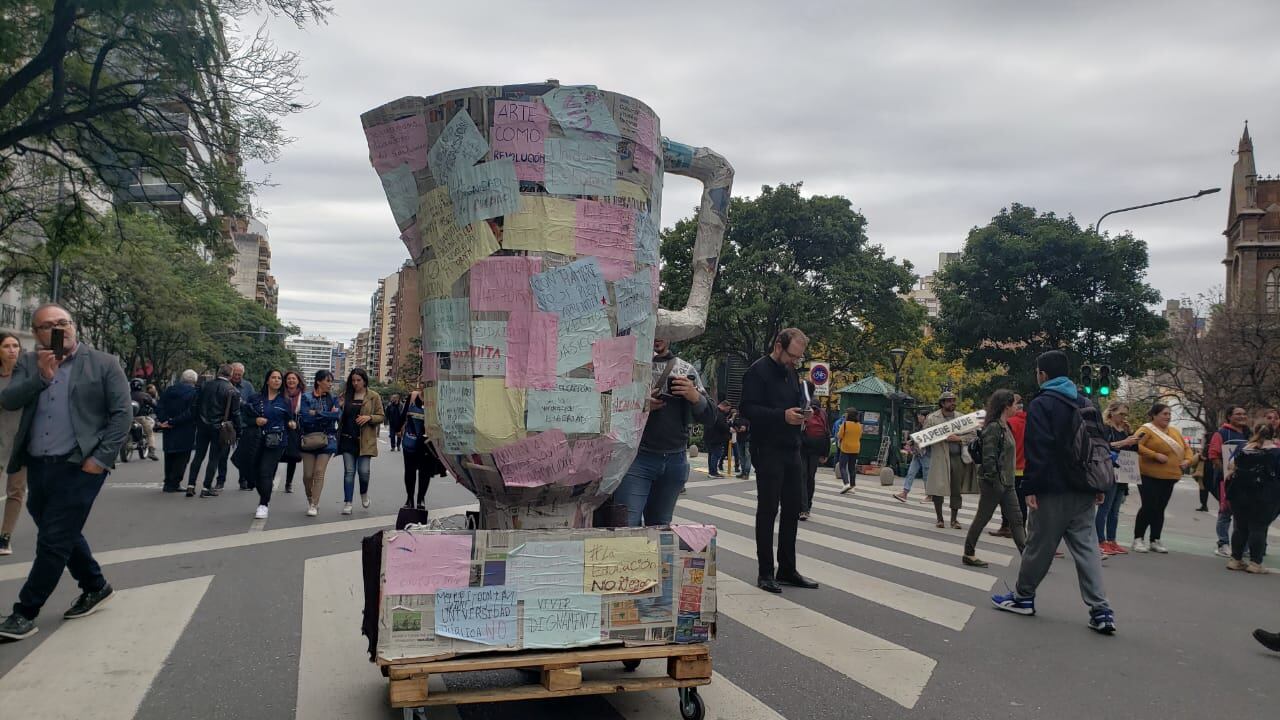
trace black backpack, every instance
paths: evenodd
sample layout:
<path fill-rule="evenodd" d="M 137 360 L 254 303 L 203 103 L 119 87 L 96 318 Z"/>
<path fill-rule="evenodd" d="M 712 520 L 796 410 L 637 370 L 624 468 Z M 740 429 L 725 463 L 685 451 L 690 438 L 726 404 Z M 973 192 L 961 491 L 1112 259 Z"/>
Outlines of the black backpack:
<path fill-rule="evenodd" d="M 1106 440 L 1099 411 L 1090 403 L 1079 406 L 1057 393 L 1049 392 L 1045 394 L 1072 408 L 1067 445 L 1064 452 L 1066 469 L 1065 477 L 1069 489 L 1081 492 L 1106 493 L 1116 484 L 1110 444 Z"/>
<path fill-rule="evenodd" d="M 983 462 L 982 458 L 983 448 L 981 431 L 979 431 L 975 438 L 968 443 L 967 448 L 974 465 L 980 467 Z"/>

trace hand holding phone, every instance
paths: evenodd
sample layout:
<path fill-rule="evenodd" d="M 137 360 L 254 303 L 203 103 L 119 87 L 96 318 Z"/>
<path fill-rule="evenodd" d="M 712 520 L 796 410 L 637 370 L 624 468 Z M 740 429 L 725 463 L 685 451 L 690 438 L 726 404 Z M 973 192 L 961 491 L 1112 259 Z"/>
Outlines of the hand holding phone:
<path fill-rule="evenodd" d="M 51 331 L 51 337 L 50 348 L 53 352 L 55 357 L 60 361 L 65 355 L 65 333 L 63 329 L 54 327 Z"/>

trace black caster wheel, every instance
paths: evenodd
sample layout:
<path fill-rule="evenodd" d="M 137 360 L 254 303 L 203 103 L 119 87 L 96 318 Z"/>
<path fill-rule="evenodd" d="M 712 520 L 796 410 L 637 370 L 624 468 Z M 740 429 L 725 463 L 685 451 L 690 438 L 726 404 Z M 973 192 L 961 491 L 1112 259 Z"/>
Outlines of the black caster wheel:
<path fill-rule="evenodd" d="M 695 687 L 680 688 L 680 707 L 681 715 L 684 720 L 704 720 L 705 716 L 705 706 Z"/>
<path fill-rule="evenodd" d="M 626 672 L 633 672 L 641 665 L 641 660 L 626 660 L 622 661 L 623 667 Z"/>

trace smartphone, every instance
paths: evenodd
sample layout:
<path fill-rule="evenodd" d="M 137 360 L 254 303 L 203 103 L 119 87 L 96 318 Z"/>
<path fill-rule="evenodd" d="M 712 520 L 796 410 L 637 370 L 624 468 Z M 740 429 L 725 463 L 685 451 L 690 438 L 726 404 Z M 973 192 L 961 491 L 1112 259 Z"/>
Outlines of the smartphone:
<path fill-rule="evenodd" d="M 60 360 L 64 357 L 65 351 L 64 329 L 60 328 L 53 328 L 51 332 L 51 349 L 56 357 Z"/>

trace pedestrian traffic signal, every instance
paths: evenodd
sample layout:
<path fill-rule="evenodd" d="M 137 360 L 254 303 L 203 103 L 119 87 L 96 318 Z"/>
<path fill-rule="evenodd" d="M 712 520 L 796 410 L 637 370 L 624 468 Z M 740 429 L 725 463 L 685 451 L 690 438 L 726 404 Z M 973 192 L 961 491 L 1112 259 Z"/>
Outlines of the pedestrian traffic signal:
<path fill-rule="evenodd" d="M 1088 364 L 1083 364 L 1080 369 L 1081 384 L 1083 391 L 1086 395 L 1092 395 L 1094 387 L 1094 367 Z"/>
<path fill-rule="evenodd" d="M 1098 394 L 1104 398 L 1110 395 L 1112 382 L 1111 375 L 1111 368 L 1107 365 L 1103 365 L 1098 368 L 1097 384 L 1098 388 Z"/>

